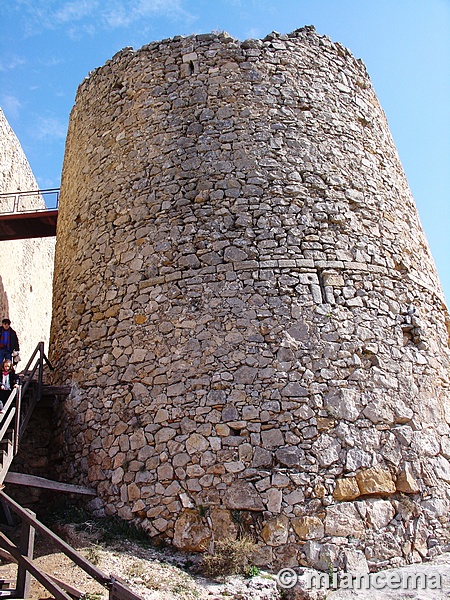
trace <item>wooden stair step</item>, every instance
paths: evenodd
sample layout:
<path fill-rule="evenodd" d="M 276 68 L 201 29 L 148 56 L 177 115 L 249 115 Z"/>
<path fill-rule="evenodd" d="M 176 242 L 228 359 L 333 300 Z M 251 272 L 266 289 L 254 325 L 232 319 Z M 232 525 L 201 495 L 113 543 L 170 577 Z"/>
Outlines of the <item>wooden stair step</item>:
<path fill-rule="evenodd" d="M 52 385 L 45 385 L 45 383 L 42 387 L 42 395 L 49 396 L 49 395 L 56 396 L 66 396 L 70 394 L 71 390 L 71 386 L 65 385 L 60 386 Z"/>

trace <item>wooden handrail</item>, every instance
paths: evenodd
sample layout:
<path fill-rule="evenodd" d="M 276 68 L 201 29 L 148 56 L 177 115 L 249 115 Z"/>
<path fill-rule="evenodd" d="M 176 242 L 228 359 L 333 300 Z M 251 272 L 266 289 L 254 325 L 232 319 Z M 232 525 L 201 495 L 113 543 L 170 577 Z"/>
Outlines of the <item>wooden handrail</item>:
<path fill-rule="evenodd" d="M 16 411 L 15 407 L 12 407 L 10 411 L 6 414 L 6 416 L 2 422 L 1 424 L 0 431 L 0 442 L 4 438 L 6 431 L 7 431 Z"/>
<path fill-rule="evenodd" d="M 42 584 L 47 591 L 51 592 L 56 600 L 72 600 L 70 596 L 63 591 L 49 576 L 40 569 L 27 557 L 21 554 L 20 550 L 2 533 L 0 531 L 0 538 L 2 546 L 6 550 L 18 561 L 19 567 L 23 567 L 35 577 L 37 581 Z"/>
<path fill-rule="evenodd" d="M 35 376 L 37 371 L 37 387 L 34 398 L 21 418 L 21 421 L 19 425 L 18 436 L 19 441 L 23 435 L 34 407 L 39 400 L 41 399 L 43 387 L 43 380 L 44 362 L 52 371 L 54 368 L 48 359 L 44 351 L 44 342 L 39 342 L 28 362 L 23 372 L 21 397 L 24 397 L 32 381 L 36 381 Z M 37 354 L 39 355 L 31 371 L 30 368 Z"/>
<path fill-rule="evenodd" d="M 0 500 L 4 501 L 14 513 L 15 513 L 22 519 L 22 527 L 24 522 L 45 537 L 50 538 L 53 543 L 69 558 L 79 567 L 95 580 L 105 587 L 110 590 L 114 590 L 114 598 L 117 600 L 142 600 L 142 598 L 133 592 L 119 581 L 121 580 L 113 575 L 108 576 L 85 558 L 73 548 L 38 520 L 34 515 L 22 507 L 3 491 L 0 491 Z M 1 544 L 9 553 L 19 560 L 19 564 L 22 563 L 29 572 L 38 579 L 47 590 L 52 592 L 55 596 L 56 600 L 65 600 L 69 597 L 54 582 L 49 579 L 47 575 L 38 569 L 36 567 L 29 558 L 25 557 L 3 534 L 0 534 Z M 122 595 L 117 593 L 123 591 Z M 16 553 L 19 552 L 20 556 Z"/>
<path fill-rule="evenodd" d="M 107 587 L 111 584 L 111 577 L 106 576 L 102 571 L 86 559 L 73 548 L 44 525 L 18 504 L 2 490 L 0 493 L 0 498 L 7 503 L 11 510 L 21 517 L 22 521 L 26 522 L 33 526 L 37 531 L 46 537 L 50 538 L 55 545 L 67 556 L 98 582 Z"/>
<path fill-rule="evenodd" d="M 40 342 L 36 347 L 27 364 L 24 370 L 25 373 L 27 373 L 32 362 L 34 358 L 39 351 L 41 344 L 43 344 L 43 342 Z"/>
<path fill-rule="evenodd" d="M 18 451 L 19 442 L 24 432 L 36 404 L 41 399 L 43 388 L 43 377 L 44 363 L 53 371 L 53 367 L 44 352 L 44 342 L 39 342 L 31 356 L 26 366 L 19 379 L 19 385 L 14 387 L 7 399 L 0 415 L 0 443 L 4 440 L 6 433 L 12 431 L 12 439 L 8 440 L 13 443 L 12 452 L 9 450 L 0 465 L 0 484 L 1 484 L 12 460 Z M 22 412 L 22 399 L 27 393 L 29 401 L 26 406 L 26 410 Z M 37 382 L 36 388 L 30 393 L 30 385 Z M 34 367 L 31 366 L 34 360 Z"/>
<path fill-rule="evenodd" d="M 20 387 L 14 387 L 9 396 L 2 410 L 6 414 L 9 408 L 13 402 L 18 392 L 19 388 Z"/>
<path fill-rule="evenodd" d="M 70 600 L 70 596 L 48 575 L 33 563 L 33 547 L 35 530 L 52 541 L 64 554 L 91 577 L 109 590 L 110 599 L 119 600 L 143 600 L 135 594 L 118 578 L 112 575 L 108 576 L 86 559 L 67 543 L 36 519 L 35 515 L 23 508 L 1 490 L 0 501 L 18 515 L 22 522 L 21 544 L 17 546 L 0 532 L 0 546 L 16 559 L 19 564 L 16 583 L 17 592 L 21 598 L 28 595 L 31 574 L 42 584 L 47 591 L 51 592 L 56 600 Z M 45 362 L 53 371 L 52 366 L 45 354 L 43 342 L 39 342 L 23 372 L 21 384 L 12 390 L 5 404 L 3 413 L 0 417 L 0 442 L 5 441 L 6 447 L 0 467 L 1 483 L 6 475 L 13 458 L 17 452 L 19 443 L 36 404 L 40 400 L 43 389 L 43 371 Z M 28 401 L 23 412 L 21 405 L 22 397 L 28 393 Z M 35 374 L 37 373 L 37 386 L 33 389 L 29 387 L 33 380 L 36 384 Z M 30 367 L 35 360 L 34 368 Z"/>
<path fill-rule="evenodd" d="M 44 342 L 39 342 L 31 356 L 27 364 L 19 381 L 19 385 L 14 387 L 7 399 L 0 416 L 0 443 L 4 440 L 6 433 L 12 429 L 13 435 L 12 441 L 13 445 L 12 453 L 8 452 L 7 457 L 4 458 L 5 464 L 0 464 L 0 471 L 1 475 L 0 482 L 1 484 L 12 460 L 17 453 L 20 439 L 24 432 L 32 412 L 36 404 L 41 398 L 43 387 L 43 368 L 45 362 L 53 371 L 53 367 L 44 352 Z M 26 411 L 22 416 L 22 399 L 27 392 L 32 381 L 36 381 L 35 376 L 37 371 L 37 389 L 33 396 L 30 397 L 30 401 Z M 30 367 L 38 354 L 38 357 L 30 371 Z M 14 418 L 14 424 L 10 426 Z"/>

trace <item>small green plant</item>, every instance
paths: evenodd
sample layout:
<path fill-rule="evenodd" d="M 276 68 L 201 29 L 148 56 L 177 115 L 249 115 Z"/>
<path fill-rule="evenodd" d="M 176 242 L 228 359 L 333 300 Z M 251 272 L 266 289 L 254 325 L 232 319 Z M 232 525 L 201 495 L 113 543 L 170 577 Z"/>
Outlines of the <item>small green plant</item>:
<path fill-rule="evenodd" d="M 189 598 L 198 598 L 199 592 L 195 589 L 193 589 L 191 584 L 187 581 L 181 582 L 177 584 L 171 589 L 174 594 L 180 595 L 184 598 L 188 597 Z"/>
<path fill-rule="evenodd" d="M 250 578 L 259 576 L 261 572 L 259 568 L 253 564 L 246 569 L 244 574 L 246 578 Z"/>
<path fill-rule="evenodd" d="M 201 518 L 207 517 L 210 511 L 210 509 L 208 506 L 200 505 L 197 508 L 199 514 Z"/>
<path fill-rule="evenodd" d="M 240 510 L 232 510 L 231 513 L 231 518 L 233 522 L 239 525 L 243 523 L 243 521 L 242 514 Z"/>
<path fill-rule="evenodd" d="M 214 550 L 212 554 L 208 553 L 203 556 L 203 567 L 206 574 L 213 577 L 222 577 L 239 574 L 245 575 L 251 566 L 250 561 L 255 548 L 255 544 L 248 536 L 243 536 L 237 539 L 229 537 L 222 540 L 215 541 L 214 546 Z"/>
<path fill-rule="evenodd" d="M 336 583 L 336 578 L 337 568 L 336 570 L 333 563 L 330 559 L 330 561 L 328 564 L 328 570 L 329 584 L 331 589 L 335 589 Z"/>
<path fill-rule="evenodd" d="M 127 571 L 128 571 L 128 576 L 133 577 L 142 577 L 146 571 L 144 563 L 141 561 L 134 561 L 130 566 Z"/>
<path fill-rule="evenodd" d="M 102 594 L 97 592 L 93 593 L 87 592 L 81 596 L 80 600 L 101 600 L 102 596 Z"/>
<path fill-rule="evenodd" d="M 100 560 L 100 548 L 98 545 L 94 545 L 89 547 L 86 551 L 86 557 L 92 564 L 97 565 L 99 564 Z"/>

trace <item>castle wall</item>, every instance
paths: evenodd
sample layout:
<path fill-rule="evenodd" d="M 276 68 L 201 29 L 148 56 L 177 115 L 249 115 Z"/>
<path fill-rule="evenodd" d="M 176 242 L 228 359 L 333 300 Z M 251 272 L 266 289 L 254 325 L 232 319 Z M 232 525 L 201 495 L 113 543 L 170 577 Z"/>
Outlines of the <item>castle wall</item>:
<path fill-rule="evenodd" d="M 440 552 L 448 534 L 450 447 L 446 311 L 438 278 L 389 129 L 363 64 L 341 46 L 305 27 L 287 36 L 272 34 L 264 40 L 238 41 L 220 33 L 153 42 L 138 51 L 122 50 L 81 84 L 71 116 L 63 170 L 56 254 L 51 360 L 57 365 L 58 382 L 73 385 L 60 417 L 58 463 L 61 476 L 96 487 L 107 512 L 141 524 L 153 536 L 164 536 L 182 549 L 199 550 L 221 535 L 249 531 L 258 541 L 257 563 L 273 565 L 311 564 L 326 570 L 330 564 L 399 564 Z"/>
<path fill-rule="evenodd" d="M 19 370 L 23 368 L 40 340 L 45 342 L 47 352 L 50 333 L 53 266 L 55 242 L 54 238 L 0 241 L 0 320 L 7 316 L 10 320 L 12 328 L 18 333 L 21 361 L 18 366 Z M 0 193 L 35 190 L 39 188 L 18 140 L 0 109 Z M 29 197 L 22 203 L 22 207 L 29 209 L 45 207 L 44 199 Z M 10 200 L 0 198 L 0 210 L 12 210 L 13 206 Z"/>

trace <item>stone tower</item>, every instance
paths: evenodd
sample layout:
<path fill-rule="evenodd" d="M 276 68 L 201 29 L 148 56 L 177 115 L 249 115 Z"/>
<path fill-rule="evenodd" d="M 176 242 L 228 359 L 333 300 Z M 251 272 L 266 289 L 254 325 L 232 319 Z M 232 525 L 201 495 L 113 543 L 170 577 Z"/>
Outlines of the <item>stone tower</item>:
<path fill-rule="evenodd" d="M 446 310 L 437 274 L 388 126 L 362 62 L 354 59 L 347 49 L 307 27 L 288 34 L 241 42 L 225 34 L 179 37 L 120 52 L 81 83 L 71 116 L 63 172 L 55 267 L 51 357 L 61 382 L 72 385 L 72 394 L 61 412 L 59 469 L 65 478 L 95 486 L 107 512 L 141 524 L 151 535 L 169 538 L 179 549 L 200 550 L 219 537 L 246 531 L 258 541 L 257 563 L 275 566 L 309 564 L 326 569 L 332 564 L 399 564 L 439 552 L 447 540 L 450 493 L 450 419 Z"/>

